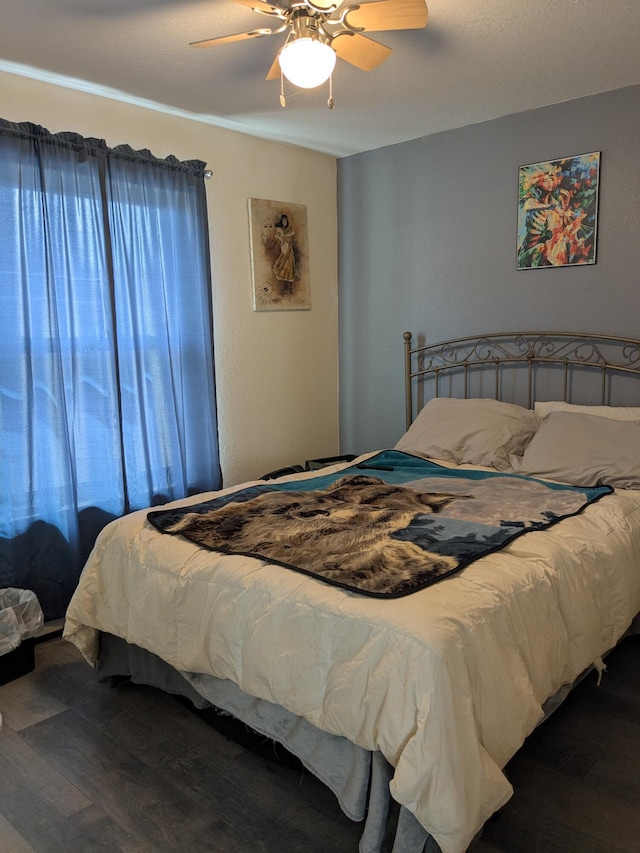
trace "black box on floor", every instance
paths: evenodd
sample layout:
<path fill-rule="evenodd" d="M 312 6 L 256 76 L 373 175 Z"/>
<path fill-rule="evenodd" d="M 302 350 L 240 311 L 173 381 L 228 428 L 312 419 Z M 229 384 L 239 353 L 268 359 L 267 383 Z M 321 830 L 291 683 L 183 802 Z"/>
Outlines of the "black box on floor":
<path fill-rule="evenodd" d="M 15 679 L 32 671 L 35 666 L 35 656 L 34 652 L 35 642 L 33 638 L 29 638 L 22 641 L 20 645 L 12 651 L 0 656 L 0 685 L 5 684 Z"/>

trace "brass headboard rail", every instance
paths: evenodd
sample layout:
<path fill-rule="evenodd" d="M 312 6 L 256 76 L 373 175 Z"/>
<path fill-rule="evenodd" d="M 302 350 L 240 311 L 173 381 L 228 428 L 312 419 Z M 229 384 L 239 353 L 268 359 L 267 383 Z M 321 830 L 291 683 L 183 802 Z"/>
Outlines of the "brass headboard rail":
<path fill-rule="evenodd" d="M 596 334 L 542 331 L 524 332 L 504 332 L 454 339 L 412 348 L 412 332 L 404 332 L 406 417 L 407 429 L 413 420 L 414 384 L 423 385 L 429 380 L 433 380 L 434 397 L 439 396 L 441 379 L 444 375 L 462 374 L 464 397 L 468 397 L 470 377 L 475 370 L 492 371 L 494 376 L 494 398 L 501 399 L 501 376 L 506 365 L 526 365 L 527 375 L 526 394 L 529 408 L 533 408 L 535 371 L 541 366 L 550 365 L 561 366 L 563 373 L 563 399 L 568 402 L 571 371 L 575 368 L 589 368 L 599 374 L 599 398 L 602 405 L 608 401 L 612 375 L 629 374 L 640 375 L 640 340 Z"/>

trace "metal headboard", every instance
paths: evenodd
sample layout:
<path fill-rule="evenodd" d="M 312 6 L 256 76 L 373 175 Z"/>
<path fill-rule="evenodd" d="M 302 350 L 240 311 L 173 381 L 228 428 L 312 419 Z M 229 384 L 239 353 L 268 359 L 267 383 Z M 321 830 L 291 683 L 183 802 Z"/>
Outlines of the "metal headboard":
<path fill-rule="evenodd" d="M 549 398 L 547 389 L 542 391 L 548 399 L 561 399 L 574 403 L 572 391 L 576 373 L 587 375 L 591 389 L 583 403 L 611 404 L 614 376 L 633 375 L 640 376 L 640 340 L 614 337 L 599 334 L 537 331 L 533 332 L 504 332 L 462 338 L 412 347 L 412 332 L 404 332 L 406 419 L 408 429 L 414 417 L 414 396 L 421 407 L 431 397 L 441 396 L 446 381 L 449 385 L 447 396 L 491 396 L 498 400 L 505 399 L 506 371 L 512 371 L 511 385 L 516 372 L 520 392 L 525 394 L 520 404 L 533 408 L 542 368 L 553 368 L 562 390 Z"/>

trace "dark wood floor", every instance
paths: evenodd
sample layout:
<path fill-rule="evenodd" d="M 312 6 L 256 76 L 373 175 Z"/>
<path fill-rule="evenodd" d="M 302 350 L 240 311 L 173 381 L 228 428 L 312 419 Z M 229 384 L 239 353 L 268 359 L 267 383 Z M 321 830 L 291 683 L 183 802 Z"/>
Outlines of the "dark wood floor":
<path fill-rule="evenodd" d="M 128 684 L 115 689 L 94 682 L 92 671 L 70 644 L 56 638 L 36 646 L 36 670 L 0 688 L 0 710 L 5 720 L 0 736 L 0 852 L 57 851 L 84 853 L 95 851 L 175 851 L 229 853 L 357 853 L 360 829 L 343 816 L 332 795 L 307 774 L 275 763 L 227 740 L 175 700 L 152 689 Z M 506 770 L 517 792 L 501 813 L 489 822 L 472 853 L 640 853 L 640 637 L 627 638 L 608 658 L 608 670 L 598 688 L 593 674 L 578 687 L 557 713 L 534 733 Z"/>

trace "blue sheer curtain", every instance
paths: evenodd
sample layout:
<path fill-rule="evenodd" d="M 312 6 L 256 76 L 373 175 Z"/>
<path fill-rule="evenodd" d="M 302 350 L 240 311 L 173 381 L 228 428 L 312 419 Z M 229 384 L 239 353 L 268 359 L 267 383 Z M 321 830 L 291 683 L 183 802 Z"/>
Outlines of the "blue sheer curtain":
<path fill-rule="evenodd" d="M 0 121 L 0 478 L 0 585 L 34 589 L 49 619 L 62 615 L 97 531 L 109 520 L 126 512 L 221 486 L 218 452 L 211 316 L 211 288 L 204 174 L 204 162 L 155 159 L 150 153 L 66 133 L 53 135 L 38 126 Z"/>

